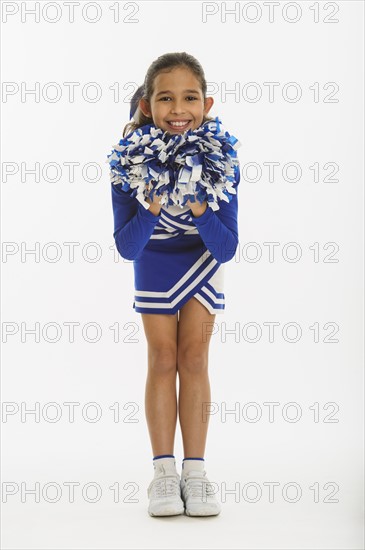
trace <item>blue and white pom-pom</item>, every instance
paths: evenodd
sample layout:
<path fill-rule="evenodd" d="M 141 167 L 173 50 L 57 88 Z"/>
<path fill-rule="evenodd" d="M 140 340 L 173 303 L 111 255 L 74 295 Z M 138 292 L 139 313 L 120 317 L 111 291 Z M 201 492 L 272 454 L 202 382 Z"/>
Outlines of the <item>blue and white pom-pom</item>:
<path fill-rule="evenodd" d="M 195 130 L 190 129 L 180 134 L 173 134 L 156 127 L 152 124 L 142 126 L 121 139 L 107 159 L 111 169 L 110 175 L 112 184 L 121 186 L 121 189 L 137 199 L 147 210 L 150 206 L 145 197 L 152 199 L 155 192 L 160 198 L 160 205 L 175 205 L 183 207 L 188 200 L 202 203 L 205 199 L 212 210 L 219 210 L 219 200 L 229 202 L 236 193 L 235 184 L 235 169 L 238 165 L 237 150 L 242 144 L 236 138 L 223 129 L 221 119 L 217 117 L 213 120 L 207 121 Z"/>

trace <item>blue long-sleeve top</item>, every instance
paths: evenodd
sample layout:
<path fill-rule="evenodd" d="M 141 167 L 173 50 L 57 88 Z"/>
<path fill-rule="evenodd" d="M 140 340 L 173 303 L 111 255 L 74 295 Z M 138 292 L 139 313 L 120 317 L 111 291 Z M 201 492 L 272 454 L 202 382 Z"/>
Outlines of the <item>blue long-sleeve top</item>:
<path fill-rule="evenodd" d="M 118 253 L 127 260 L 137 260 L 148 243 L 156 225 L 161 218 L 161 214 L 155 215 L 141 204 L 136 198 L 132 198 L 117 185 L 111 184 L 113 214 L 114 218 L 114 230 L 113 235 Z M 238 224 L 237 220 L 238 210 L 238 185 L 240 181 L 240 175 L 239 164 L 235 168 L 235 183 L 236 195 L 233 195 L 229 203 L 221 200 L 219 204 L 220 208 L 214 211 L 208 206 L 203 214 L 195 218 L 191 211 L 192 221 L 197 228 L 201 239 L 214 258 L 220 263 L 226 263 L 234 257 L 238 244 Z M 192 239 L 193 235 L 186 237 Z"/>

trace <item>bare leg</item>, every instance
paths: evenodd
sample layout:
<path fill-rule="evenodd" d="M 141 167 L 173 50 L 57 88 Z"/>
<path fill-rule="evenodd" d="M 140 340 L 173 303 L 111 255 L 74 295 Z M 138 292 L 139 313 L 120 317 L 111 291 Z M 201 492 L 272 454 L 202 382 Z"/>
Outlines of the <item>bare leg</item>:
<path fill-rule="evenodd" d="M 209 419 L 209 415 L 203 415 L 211 398 L 208 368 L 209 344 L 215 318 L 215 314 L 210 314 L 206 308 L 193 296 L 181 309 L 178 326 L 178 341 L 177 364 L 179 376 L 179 419 L 181 427 L 184 451 L 184 457 L 204 457 Z"/>
<path fill-rule="evenodd" d="M 177 418 L 176 378 L 177 374 L 177 336 L 178 314 L 173 315 L 165 314 L 141 314 L 148 345 L 148 370 L 145 393 L 145 411 L 151 442 L 153 456 L 165 454 L 174 454 L 174 442 Z"/>

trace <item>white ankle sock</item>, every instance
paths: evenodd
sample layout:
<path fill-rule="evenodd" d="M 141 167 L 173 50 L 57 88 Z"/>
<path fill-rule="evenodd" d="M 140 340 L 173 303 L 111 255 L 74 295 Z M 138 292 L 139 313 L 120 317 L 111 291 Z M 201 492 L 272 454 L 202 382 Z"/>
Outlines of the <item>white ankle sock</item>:
<path fill-rule="evenodd" d="M 176 467 L 176 461 L 174 456 L 172 455 L 160 455 L 153 458 L 153 464 L 155 472 L 155 476 L 160 474 L 162 470 L 161 466 L 163 466 L 166 472 L 167 471 L 172 472 L 176 472 L 177 474 Z"/>
<path fill-rule="evenodd" d="M 203 471 L 205 468 L 205 460 L 202 458 L 185 458 L 182 463 L 182 474 L 187 473 L 192 470 L 199 471 Z"/>

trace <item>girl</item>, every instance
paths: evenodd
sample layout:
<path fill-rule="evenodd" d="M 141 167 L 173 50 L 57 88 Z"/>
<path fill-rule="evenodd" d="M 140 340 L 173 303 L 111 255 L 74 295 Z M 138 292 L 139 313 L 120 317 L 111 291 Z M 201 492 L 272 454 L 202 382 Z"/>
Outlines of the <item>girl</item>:
<path fill-rule="evenodd" d="M 192 516 L 218 515 L 221 509 L 206 475 L 204 456 L 208 424 L 204 411 L 211 400 L 208 367 L 210 336 L 216 313 L 224 312 L 223 264 L 234 257 L 238 243 L 237 211 L 237 193 L 229 203 L 221 200 L 219 209 L 213 211 L 206 202 L 187 202 L 184 208 L 175 205 L 162 207 L 158 195 L 146 199 L 148 208 L 121 190 L 119 186 L 112 184 L 112 199 L 114 219 L 114 237 L 117 249 L 122 257 L 133 261 L 135 278 L 135 297 L 133 308 L 141 315 L 148 346 L 148 370 L 145 393 L 145 411 L 153 453 L 154 477 L 147 490 L 149 501 L 148 513 L 152 516 L 164 516 L 185 513 Z M 207 85 L 202 67 L 194 57 L 184 52 L 161 55 L 148 69 L 143 86 L 138 89 L 132 100 L 130 116 L 135 120 L 124 128 L 124 136 L 148 123 L 172 134 L 180 134 L 190 129 L 194 130 L 213 118 L 207 116 L 213 104 L 213 97 L 206 97 Z M 178 409 L 184 452 L 181 480 L 177 472 L 173 449 Z M 235 168 L 235 189 L 241 179 L 238 164 Z M 177 405 L 176 388 L 177 373 L 179 377 L 179 400 Z"/>

